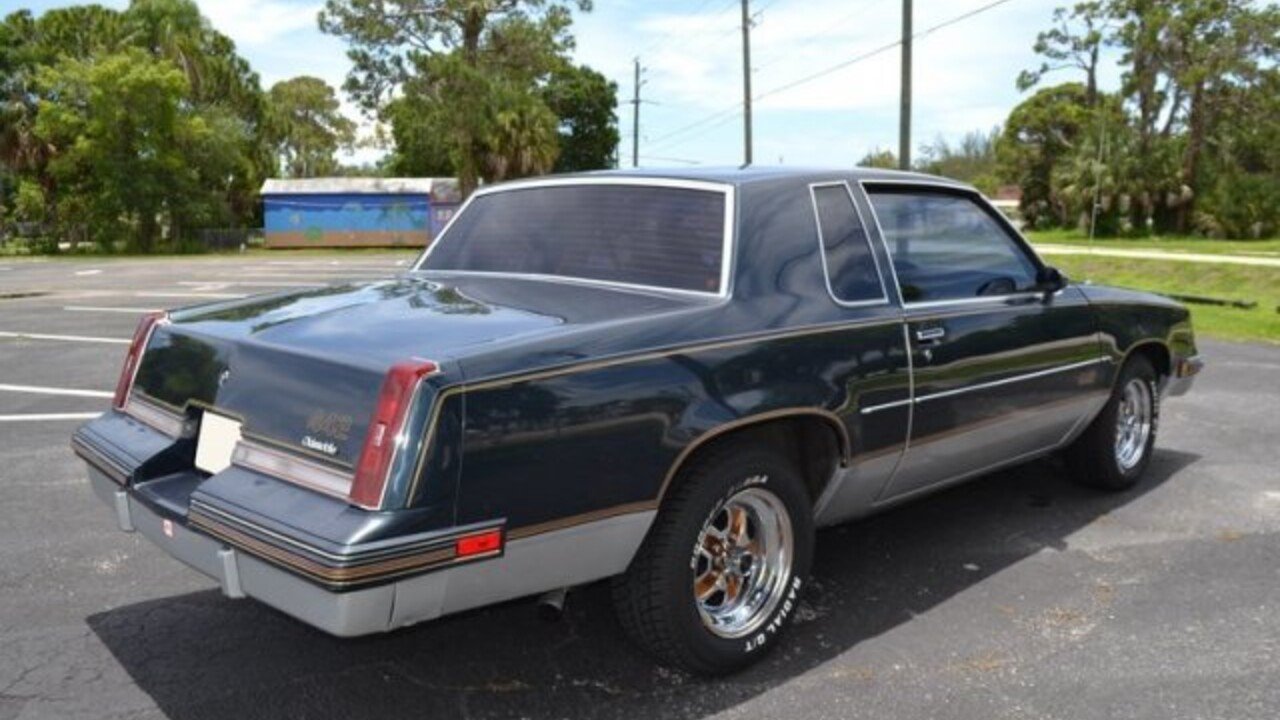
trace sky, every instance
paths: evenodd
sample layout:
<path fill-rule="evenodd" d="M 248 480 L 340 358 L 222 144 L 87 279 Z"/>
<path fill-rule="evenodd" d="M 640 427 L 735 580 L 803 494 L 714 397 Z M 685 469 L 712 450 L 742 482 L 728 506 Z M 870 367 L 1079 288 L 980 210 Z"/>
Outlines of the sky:
<path fill-rule="evenodd" d="M 884 47 L 900 38 L 902 3 L 897 0 L 752 0 L 752 74 L 754 105 L 755 164 L 851 166 L 873 149 L 897 150 L 900 50 L 895 47 L 858 61 L 818 79 L 785 89 L 795 81 Z M 576 60 L 597 69 L 618 83 L 622 165 L 630 166 L 634 59 L 639 58 L 643 68 L 640 145 L 641 166 L 741 164 L 743 158 L 741 10 L 739 0 L 595 0 L 593 11 L 575 16 Z M 1023 97 L 1014 84 L 1020 71 L 1040 65 L 1032 49 L 1036 34 L 1050 25 L 1054 8 L 1066 0 L 1010 0 L 916 40 L 914 55 L 914 148 L 943 137 L 953 142 L 972 130 L 988 130 L 1001 122 Z M 262 78 L 264 87 L 299 74 L 316 75 L 338 88 L 350 67 L 342 41 L 318 31 L 315 18 L 323 3 L 310 0 L 202 0 L 198 5 L 216 28 L 231 37 Z M 914 24 L 918 33 L 992 4 L 993 0 L 914 0 Z M 0 13 L 27 7 L 37 11 L 70 3 L 53 0 L 0 0 Z M 1108 62 L 1101 77 L 1104 89 L 1118 84 L 1119 70 Z M 376 161 L 379 149 L 361 149 L 346 161 Z M 127 1 L 105 0 L 104 5 L 123 7 Z M 357 110 L 347 102 L 346 110 L 355 118 Z"/>

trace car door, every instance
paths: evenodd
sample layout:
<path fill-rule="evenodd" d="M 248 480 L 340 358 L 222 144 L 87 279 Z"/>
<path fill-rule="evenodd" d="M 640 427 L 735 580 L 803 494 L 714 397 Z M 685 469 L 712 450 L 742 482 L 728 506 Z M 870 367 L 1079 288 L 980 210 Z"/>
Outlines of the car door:
<path fill-rule="evenodd" d="M 913 382 L 911 424 L 908 447 L 896 471 L 881 493 L 880 501 L 897 498 L 1033 456 L 1060 445 L 1105 402 L 1107 373 L 1092 312 L 1083 294 L 1075 287 L 1046 288 L 1047 270 L 1008 222 L 975 191 L 913 184 L 868 184 L 866 188 L 881 239 L 886 244 L 901 297 L 911 350 Z"/>
<path fill-rule="evenodd" d="M 889 259 L 881 242 L 873 241 L 864 198 L 857 198 L 847 181 L 813 183 L 809 189 L 825 287 L 825 294 L 837 308 L 836 314 L 847 327 L 830 337 L 838 347 L 840 386 L 847 395 L 845 411 L 841 413 L 855 448 L 848 464 L 843 466 L 818 500 L 815 515 L 820 524 L 835 523 L 866 511 L 897 466 L 907 443 L 910 391 L 909 350 L 906 342 L 900 307 L 889 277 Z M 891 408 L 870 419 L 859 410 L 865 406 L 892 404 Z"/>

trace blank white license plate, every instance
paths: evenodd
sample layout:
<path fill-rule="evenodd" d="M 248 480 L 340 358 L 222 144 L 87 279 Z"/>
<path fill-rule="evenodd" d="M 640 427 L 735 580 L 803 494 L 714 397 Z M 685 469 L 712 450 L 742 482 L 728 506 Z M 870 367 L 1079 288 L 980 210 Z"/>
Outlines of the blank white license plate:
<path fill-rule="evenodd" d="M 230 466 L 235 445 L 241 438 L 241 424 L 238 420 L 209 411 L 204 411 L 198 432 L 195 464 L 197 468 L 210 473 L 218 473 Z"/>

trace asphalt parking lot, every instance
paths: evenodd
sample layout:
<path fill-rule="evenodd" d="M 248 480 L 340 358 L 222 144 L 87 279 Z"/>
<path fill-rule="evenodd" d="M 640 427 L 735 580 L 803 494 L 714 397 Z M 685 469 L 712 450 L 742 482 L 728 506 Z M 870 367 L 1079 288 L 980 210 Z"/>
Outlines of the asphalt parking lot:
<path fill-rule="evenodd" d="M 530 603 L 512 603 L 373 638 L 342 642 L 249 601 L 228 600 L 208 581 L 137 537 L 116 531 L 111 514 L 91 493 L 67 442 L 77 423 L 106 407 L 138 312 L 344 278 L 379 277 L 410 261 L 411 255 L 362 253 L 342 256 L 289 255 L 156 260 L 0 261 L 0 718 L 387 718 L 391 717 L 658 718 L 1174 718 L 1275 719 L 1280 709 L 1280 348 L 1201 342 L 1209 365 L 1192 394 L 1166 404 L 1158 449 L 1145 484 L 1130 493 L 1103 496 L 1071 485 L 1056 461 L 1046 460 L 995 475 L 860 523 L 821 533 L 813 583 L 788 641 L 763 664 L 729 680 L 701 681 L 656 667 L 625 642 L 601 585 L 575 590 L 561 622 L 545 622 Z"/>

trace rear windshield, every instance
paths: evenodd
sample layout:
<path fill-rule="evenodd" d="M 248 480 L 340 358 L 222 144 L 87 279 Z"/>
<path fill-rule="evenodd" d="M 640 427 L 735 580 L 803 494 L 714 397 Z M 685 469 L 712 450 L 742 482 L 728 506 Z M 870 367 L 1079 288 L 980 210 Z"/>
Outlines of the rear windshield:
<path fill-rule="evenodd" d="M 725 248 L 725 192 L 684 188 L 601 184 L 597 185 L 558 185 L 501 191 L 476 197 L 431 250 L 421 269 L 529 274 L 596 280 L 690 291 L 717 293 L 721 291 L 721 271 Z"/>

